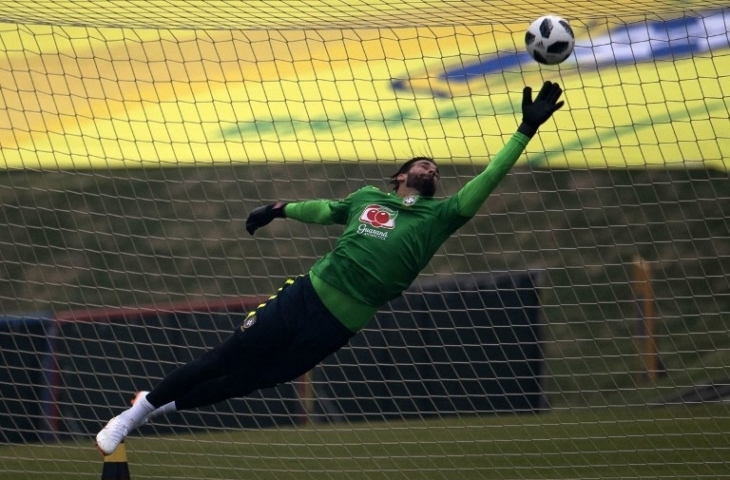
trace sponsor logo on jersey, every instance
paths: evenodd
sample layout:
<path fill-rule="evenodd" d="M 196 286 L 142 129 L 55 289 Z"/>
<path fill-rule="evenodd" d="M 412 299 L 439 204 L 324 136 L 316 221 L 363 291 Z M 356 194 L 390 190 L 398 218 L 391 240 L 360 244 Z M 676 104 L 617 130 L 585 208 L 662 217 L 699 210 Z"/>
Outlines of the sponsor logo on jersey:
<path fill-rule="evenodd" d="M 366 236 L 383 240 L 387 240 L 389 231 L 380 230 L 370 227 L 365 224 L 360 224 L 357 229 L 357 233 Z"/>
<path fill-rule="evenodd" d="M 372 226 L 378 228 L 393 229 L 395 226 L 395 219 L 398 212 L 389 208 L 374 204 L 370 204 L 364 209 L 360 217 L 361 222 Z"/>
<path fill-rule="evenodd" d="M 384 240 L 388 239 L 388 230 L 395 228 L 395 222 L 398 212 L 383 206 L 375 204 L 371 204 L 364 209 L 360 216 L 360 220 L 362 223 L 358 226 L 357 233 L 363 235 L 373 238 Z"/>

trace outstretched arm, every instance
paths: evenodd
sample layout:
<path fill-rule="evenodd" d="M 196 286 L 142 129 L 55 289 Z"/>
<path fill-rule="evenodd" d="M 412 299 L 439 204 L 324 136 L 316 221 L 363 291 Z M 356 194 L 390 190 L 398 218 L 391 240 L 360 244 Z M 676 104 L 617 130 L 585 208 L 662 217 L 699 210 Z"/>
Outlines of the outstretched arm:
<path fill-rule="evenodd" d="M 556 83 L 546 81 L 533 102 L 531 87 L 525 87 L 523 91 L 522 109 L 523 119 L 517 131 L 507 143 L 493 158 L 484 171 L 466 184 L 457 194 L 457 200 L 460 215 L 468 217 L 474 216 L 492 192 L 506 175 L 519 158 L 530 140 L 535 134 L 540 126 L 550 118 L 552 114 L 564 105 L 564 101 L 558 101 L 562 93 L 561 87 Z"/>
<path fill-rule="evenodd" d="M 325 225 L 330 225 L 338 222 L 338 217 L 331 201 L 325 200 L 309 200 L 293 203 L 279 202 L 254 209 L 249 215 L 246 222 L 246 229 L 252 236 L 257 229 L 267 225 L 276 218 L 291 218 L 306 223 L 311 223 Z"/>
<path fill-rule="evenodd" d="M 334 202 L 327 200 L 307 200 L 288 204 L 285 209 L 287 218 L 291 218 L 304 223 L 308 223 L 324 225 L 329 225 L 338 223 L 332 206 Z"/>

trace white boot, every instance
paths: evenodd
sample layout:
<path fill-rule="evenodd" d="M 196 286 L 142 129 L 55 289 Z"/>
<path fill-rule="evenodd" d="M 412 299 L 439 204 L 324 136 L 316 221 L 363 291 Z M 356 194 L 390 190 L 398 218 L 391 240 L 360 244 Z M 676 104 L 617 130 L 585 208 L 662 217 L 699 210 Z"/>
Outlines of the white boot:
<path fill-rule="evenodd" d="M 111 419 L 103 429 L 96 435 L 96 447 L 105 455 L 109 455 L 113 453 L 124 440 L 130 432 L 149 421 L 155 409 L 146 399 L 147 391 L 139 391 L 131 401 L 132 407 L 121 414 Z"/>

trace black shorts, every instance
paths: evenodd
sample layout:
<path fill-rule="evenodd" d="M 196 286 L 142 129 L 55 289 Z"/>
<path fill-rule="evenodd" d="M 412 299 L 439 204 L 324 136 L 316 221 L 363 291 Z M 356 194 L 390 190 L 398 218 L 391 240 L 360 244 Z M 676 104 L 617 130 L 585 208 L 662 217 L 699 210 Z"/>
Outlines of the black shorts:
<path fill-rule="evenodd" d="M 231 361 L 238 362 L 237 369 L 248 370 L 248 374 L 256 372 L 256 376 L 261 380 L 264 386 L 273 386 L 293 380 L 306 373 L 326 358 L 347 344 L 354 334 L 328 311 L 313 288 L 309 275 L 305 275 L 288 282 L 278 293 L 249 314 L 226 343 L 226 357 Z"/>

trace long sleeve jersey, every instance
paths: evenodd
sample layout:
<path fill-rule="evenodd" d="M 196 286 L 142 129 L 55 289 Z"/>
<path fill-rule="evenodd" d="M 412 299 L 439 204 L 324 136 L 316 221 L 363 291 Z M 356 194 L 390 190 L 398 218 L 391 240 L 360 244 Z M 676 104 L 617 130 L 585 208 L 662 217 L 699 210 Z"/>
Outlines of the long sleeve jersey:
<path fill-rule="evenodd" d="M 326 225 L 341 224 L 345 227 L 333 250 L 314 263 L 310 272 L 315 290 L 329 310 L 348 328 L 355 332 L 363 328 L 381 306 L 402 294 L 423 270 L 440 247 L 448 238 L 476 214 L 488 197 L 515 163 L 529 142 L 529 137 L 517 132 L 491 160 L 487 167 L 452 196 L 443 199 L 421 196 L 400 197 L 395 192 L 387 193 L 371 186 L 361 188 L 342 200 L 313 200 L 289 203 L 285 208 L 286 217 L 303 222 Z"/>

